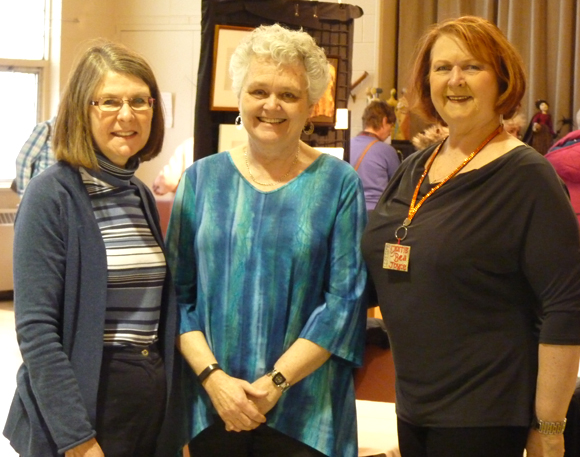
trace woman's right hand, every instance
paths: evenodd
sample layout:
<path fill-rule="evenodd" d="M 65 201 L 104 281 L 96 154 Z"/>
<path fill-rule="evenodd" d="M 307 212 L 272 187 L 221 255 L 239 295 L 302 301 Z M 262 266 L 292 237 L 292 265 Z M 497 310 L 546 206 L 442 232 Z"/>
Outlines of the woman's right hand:
<path fill-rule="evenodd" d="M 225 423 L 227 431 L 247 431 L 255 429 L 261 424 L 266 422 L 266 418 L 252 401 L 248 399 L 248 395 L 259 398 L 265 397 L 268 393 L 254 387 L 247 381 L 229 376 L 224 372 L 220 370 L 214 372 L 204 381 L 203 385 L 219 415 Z"/>
<path fill-rule="evenodd" d="M 93 438 L 65 452 L 65 457 L 105 457 L 103 452 L 96 439 L 97 438 Z"/>
<path fill-rule="evenodd" d="M 541 434 L 537 431 L 532 429 L 529 433 L 526 448 L 526 453 L 527 457 L 563 457 L 565 452 L 564 445 L 564 439 L 563 434 L 553 435 Z"/>

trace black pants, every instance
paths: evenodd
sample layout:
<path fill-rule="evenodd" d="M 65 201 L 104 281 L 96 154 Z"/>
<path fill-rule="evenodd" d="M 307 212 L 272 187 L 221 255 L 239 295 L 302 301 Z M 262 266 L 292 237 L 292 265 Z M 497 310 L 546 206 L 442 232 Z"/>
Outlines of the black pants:
<path fill-rule="evenodd" d="M 204 430 L 190 442 L 189 449 L 192 457 L 284 457 L 325 457 L 322 453 L 276 430 L 265 425 L 261 425 L 252 431 L 232 432 L 225 431 L 225 424 L 218 417 L 216 423 Z"/>
<path fill-rule="evenodd" d="M 461 427 L 453 428 L 421 427 L 415 426 L 398 419 L 397 423 L 399 442 L 399 447 L 402 457 L 522 457 L 529 431 L 529 427 Z"/>
<path fill-rule="evenodd" d="M 156 442 L 161 426 L 165 410 L 166 384 L 164 365 L 156 346 L 151 346 L 145 349 L 136 347 L 118 348 L 105 348 L 103 357 L 97 403 L 97 411 L 96 438 L 106 457 L 149 457 L 154 455 Z"/>

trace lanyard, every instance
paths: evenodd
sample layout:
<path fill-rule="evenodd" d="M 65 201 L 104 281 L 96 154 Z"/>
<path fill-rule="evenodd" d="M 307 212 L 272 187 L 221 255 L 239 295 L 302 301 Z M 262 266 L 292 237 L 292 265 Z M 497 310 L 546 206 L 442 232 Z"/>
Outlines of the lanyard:
<path fill-rule="evenodd" d="M 447 138 L 439 145 L 434 153 L 429 160 L 421 177 L 415 189 L 410 206 L 407 218 L 403 221 L 402 225 L 397 228 L 395 232 L 395 236 L 399 243 L 406 238 L 408 228 L 418 210 L 427 199 L 436 191 L 451 179 L 473 159 L 483 148 L 503 130 L 503 125 L 501 124 L 462 162 L 462 163 L 436 186 L 433 188 L 415 205 L 420 188 L 443 144 Z M 402 236 L 397 235 L 402 228 L 404 232 Z"/>

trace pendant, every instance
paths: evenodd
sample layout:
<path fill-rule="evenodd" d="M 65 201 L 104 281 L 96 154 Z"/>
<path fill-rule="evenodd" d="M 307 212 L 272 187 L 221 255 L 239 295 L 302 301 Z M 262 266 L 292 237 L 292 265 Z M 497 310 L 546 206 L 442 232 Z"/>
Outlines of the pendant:
<path fill-rule="evenodd" d="M 392 270 L 408 272 L 409 265 L 410 251 L 411 247 L 398 244 L 385 243 L 383 262 L 383 268 Z"/>

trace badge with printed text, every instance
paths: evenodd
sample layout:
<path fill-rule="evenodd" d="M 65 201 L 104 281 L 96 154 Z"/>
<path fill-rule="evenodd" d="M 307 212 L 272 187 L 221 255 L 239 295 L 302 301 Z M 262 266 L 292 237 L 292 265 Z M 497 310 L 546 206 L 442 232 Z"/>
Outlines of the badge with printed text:
<path fill-rule="evenodd" d="M 410 252 L 411 247 L 398 244 L 385 243 L 383 263 L 383 268 L 392 270 L 408 272 Z"/>

